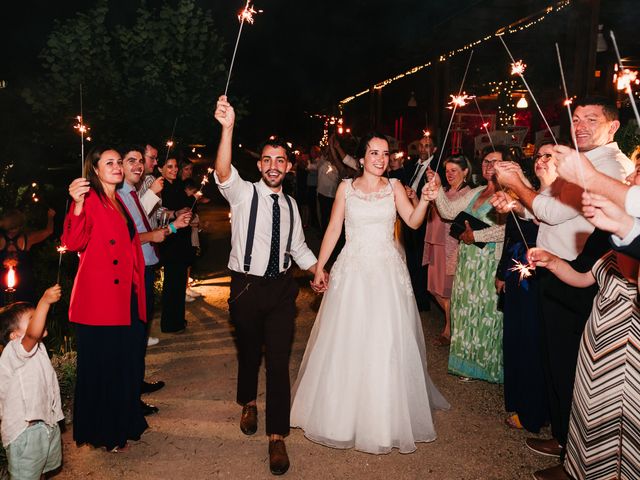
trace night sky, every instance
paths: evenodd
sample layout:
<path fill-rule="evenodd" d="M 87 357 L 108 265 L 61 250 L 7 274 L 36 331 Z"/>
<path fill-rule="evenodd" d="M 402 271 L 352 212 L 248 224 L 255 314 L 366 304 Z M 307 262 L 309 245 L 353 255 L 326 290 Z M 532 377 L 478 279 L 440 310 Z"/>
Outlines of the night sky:
<path fill-rule="evenodd" d="M 244 28 L 230 90 L 249 99 L 250 117 L 245 120 L 244 128 L 255 130 L 258 136 L 298 127 L 307 112 L 332 113 L 338 100 L 366 88 L 372 84 L 431 58 L 446 47 L 453 48 L 468 40 L 493 31 L 487 23 L 477 22 L 474 16 L 486 6 L 496 26 L 516 20 L 526 13 L 538 10 L 552 2 L 533 0 L 385 0 L 326 0 L 313 2 L 288 0 L 255 0 L 255 7 L 265 12 L 257 16 L 255 24 Z M 95 4 L 90 1 L 66 0 L 61 2 L 39 1 L 13 2 L 10 24 L 2 32 L 2 55 L 5 59 L 0 66 L 0 77 L 19 83 L 20 79 L 38 73 L 39 63 L 37 57 L 52 27 L 54 18 L 64 19 L 74 15 L 75 11 L 87 11 Z M 201 6 L 212 11 L 218 28 L 227 40 L 229 60 L 238 29 L 237 13 L 244 5 L 243 0 L 198 0 Z M 110 9 L 116 22 L 126 21 L 134 16 L 139 0 L 110 0 Z M 457 32 L 446 31 L 448 23 L 453 17 L 466 17 L 469 25 Z M 632 0 L 606 0 L 619 5 L 618 12 L 637 5 Z M 160 4 L 158 0 L 146 0 L 151 7 Z"/>

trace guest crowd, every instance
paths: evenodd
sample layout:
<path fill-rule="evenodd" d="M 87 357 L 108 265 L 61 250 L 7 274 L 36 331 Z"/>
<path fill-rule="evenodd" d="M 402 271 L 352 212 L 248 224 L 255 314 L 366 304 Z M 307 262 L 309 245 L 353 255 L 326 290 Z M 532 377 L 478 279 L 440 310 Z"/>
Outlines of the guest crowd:
<path fill-rule="evenodd" d="M 215 114 L 223 129 L 215 180 L 234 210 L 232 249 L 231 317 L 240 337 L 238 402 L 242 405 L 241 430 L 249 435 L 257 429 L 256 384 L 263 344 L 268 367 L 281 373 L 267 381 L 267 424 L 271 473 L 282 474 L 290 467 L 283 441 L 289 430 L 289 404 L 293 402 L 298 423 L 313 440 L 302 395 L 291 400 L 288 379 L 288 362 L 297 288 L 287 274 L 291 259 L 314 274 L 313 289 L 325 292 L 332 279 L 325 271 L 353 238 L 354 226 L 343 229 L 356 207 L 370 214 L 361 198 L 387 198 L 398 253 L 406 264 L 407 281 L 418 311 L 439 307 L 445 316 L 441 332 L 431 342 L 434 348 L 449 348 L 448 371 L 464 383 L 480 380 L 504 385 L 505 424 L 536 433 L 550 423 L 551 439 L 527 438 L 530 450 L 561 459 L 559 465 L 534 473 L 537 479 L 640 478 L 640 411 L 637 400 L 640 379 L 638 284 L 640 249 L 640 168 L 621 152 L 613 137 L 620 125 L 617 108 L 602 98 L 585 98 L 573 104 L 572 132 L 579 152 L 561 142 L 537 145 L 532 158 L 525 158 L 518 148 L 493 145 L 472 161 L 462 154 L 443 155 L 430 135 L 416 140 L 417 157 L 408 160 L 381 135 L 371 133 L 357 151 L 353 140 L 333 133 L 325 146 L 302 149 L 295 159 L 278 140 L 267 142 L 257 157 L 262 179 L 253 185 L 241 180 L 231 162 L 232 108 L 222 96 Z M 171 156 L 159 160 L 156 146 L 97 147 L 87 156 L 84 175 L 70 184 L 71 206 L 65 217 L 62 243 L 80 256 L 68 317 L 75 326 L 78 358 L 73 434 L 76 442 L 119 452 L 147 429 L 146 416 L 158 410 L 140 399 L 142 394 L 162 388 L 163 382 L 145 382 L 145 349 L 159 340 L 148 335 L 154 308 L 154 284 L 159 267 L 163 267 L 161 331 L 176 334 L 186 331 L 185 304 L 199 294 L 189 285 L 189 272 L 199 250 L 197 204 L 204 200 L 192 178 L 192 162 Z M 59 394 L 42 343 L 47 308 L 60 297 L 59 286 L 49 288 L 36 306 L 20 301 L 0 310 L 0 332 L 4 348 L 0 362 L 0 408 L 3 442 L 9 454 L 10 469 L 19 467 L 17 449 L 40 431 L 59 444 Z M 52 233 L 52 212 L 46 230 L 32 234 L 21 231 L 18 211 L 5 215 L 0 243 L 2 259 L 25 258 L 30 246 Z M 286 301 L 275 310 L 287 339 L 270 337 L 272 317 L 259 318 L 255 305 L 271 309 L 275 287 L 286 290 Z M 43 383 L 32 394 L 47 397 L 26 403 L 15 397 L 16 377 L 36 376 Z M 59 467 L 59 453 L 34 453 L 35 462 L 19 468 L 39 474 Z M 303 228 L 326 234 L 318 263 L 304 242 Z M 250 253 L 256 221 L 251 198 L 260 212 L 257 230 L 253 268 Z M 35 303 L 33 291 L 18 299 Z M 326 312 L 324 303 L 318 318 L 330 323 Z"/>

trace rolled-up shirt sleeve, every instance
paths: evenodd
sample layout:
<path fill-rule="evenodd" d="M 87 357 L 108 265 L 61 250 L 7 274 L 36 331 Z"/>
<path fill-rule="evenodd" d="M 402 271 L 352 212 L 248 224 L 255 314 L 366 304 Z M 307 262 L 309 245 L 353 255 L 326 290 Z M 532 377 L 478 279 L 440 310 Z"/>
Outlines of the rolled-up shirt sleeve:
<path fill-rule="evenodd" d="M 221 182 L 216 172 L 214 172 L 214 179 L 218 188 L 222 195 L 229 203 L 233 207 L 241 203 L 247 199 L 247 196 L 251 197 L 253 188 L 251 182 L 246 181 L 241 178 L 236 168 L 232 164 L 231 169 L 231 175 L 226 181 Z"/>

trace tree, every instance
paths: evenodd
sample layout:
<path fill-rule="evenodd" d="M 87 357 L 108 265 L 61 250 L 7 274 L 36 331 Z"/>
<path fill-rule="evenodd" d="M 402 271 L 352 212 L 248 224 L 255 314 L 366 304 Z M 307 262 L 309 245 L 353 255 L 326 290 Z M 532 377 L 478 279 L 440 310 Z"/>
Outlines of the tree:
<path fill-rule="evenodd" d="M 41 123 L 41 130 L 54 139 L 53 145 L 67 146 L 67 158 L 77 157 L 79 152 L 77 132 L 71 128 L 80 109 L 79 86 L 83 88 L 84 121 L 90 126 L 93 139 L 102 142 L 129 140 L 142 142 L 148 139 L 163 140 L 169 137 L 175 118 L 179 117 L 176 138 L 184 144 L 201 141 L 210 137 L 212 129 L 212 114 L 216 98 L 223 90 L 227 70 L 224 40 L 217 33 L 211 14 L 196 6 L 195 0 L 180 0 L 174 5 L 165 3 L 158 9 L 150 9 L 143 1 L 132 22 L 111 25 L 108 0 L 100 0 L 95 8 L 65 21 L 57 21 L 40 56 L 45 74 L 32 87 L 24 90 L 23 95 Z"/>

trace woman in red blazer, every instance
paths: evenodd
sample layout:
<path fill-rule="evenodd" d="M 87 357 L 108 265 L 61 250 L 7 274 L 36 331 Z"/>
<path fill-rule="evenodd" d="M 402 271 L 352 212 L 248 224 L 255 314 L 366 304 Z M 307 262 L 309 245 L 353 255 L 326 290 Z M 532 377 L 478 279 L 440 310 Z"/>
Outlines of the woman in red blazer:
<path fill-rule="evenodd" d="M 112 451 L 125 448 L 129 439 L 137 440 L 147 427 L 140 404 L 140 390 L 143 376 L 142 361 L 144 355 L 146 314 L 145 309 L 144 260 L 138 235 L 133 221 L 116 191 L 116 186 L 123 181 L 122 161 L 119 153 L 113 148 L 95 148 L 86 158 L 84 177 L 73 181 L 68 190 L 74 202 L 65 219 L 62 242 L 69 250 L 78 252 L 80 259 L 70 301 L 69 318 L 76 328 L 77 360 L 77 379 L 74 408 L 74 439 L 77 444 L 89 444 Z"/>

